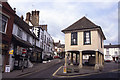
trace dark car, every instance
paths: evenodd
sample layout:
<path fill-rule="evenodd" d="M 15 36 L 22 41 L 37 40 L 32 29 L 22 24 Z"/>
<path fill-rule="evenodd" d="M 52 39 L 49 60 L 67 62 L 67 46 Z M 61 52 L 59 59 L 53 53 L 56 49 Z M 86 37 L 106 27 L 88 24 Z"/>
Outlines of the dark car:
<path fill-rule="evenodd" d="M 111 62 L 111 60 L 103 60 L 106 62 Z"/>
<path fill-rule="evenodd" d="M 61 56 L 58 58 L 63 59 L 63 57 Z"/>
<path fill-rule="evenodd" d="M 49 60 L 49 56 L 47 55 L 45 55 L 43 59 L 43 61 L 48 61 Z"/>
<path fill-rule="evenodd" d="M 54 59 L 61 58 L 58 56 L 54 56 Z"/>
<path fill-rule="evenodd" d="M 114 62 L 116 63 L 120 63 L 120 59 L 119 59 Z"/>

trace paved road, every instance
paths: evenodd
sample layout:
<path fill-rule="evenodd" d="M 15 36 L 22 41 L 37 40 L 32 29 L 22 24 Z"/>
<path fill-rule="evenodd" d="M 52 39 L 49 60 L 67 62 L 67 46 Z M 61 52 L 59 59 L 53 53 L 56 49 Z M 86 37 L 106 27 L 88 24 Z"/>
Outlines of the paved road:
<path fill-rule="evenodd" d="M 55 77 L 52 76 L 55 71 L 61 66 L 65 63 L 64 62 L 63 60 L 61 63 L 56 64 L 53 66 L 49 67 L 49 68 L 39 72 L 31 74 L 32 75 L 28 75 L 21 78 L 50 78 L 48 79 L 53 78 Z M 103 72 L 95 74 L 91 74 L 86 76 L 82 76 L 74 77 L 74 79 L 80 78 L 78 79 L 83 78 L 119 78 L 120 72 L 116 71 L 111 71 L 113 72 Z M 104 66 L 109 68 L 109 70 L 112 69 L 110 70 L 118 68 L 118 65 L 114 63 L 105 63 L 108 65 Z M 71 79 L 73 79 L 72 77 Z"/>
<path fill-rule="evenodd" d="M 77 78 L 119 78 L 120 74 L 120 73 L 117 72 L 119 71 L 114 71 L 116 72 L 110 72 L 97 74 L 92 74 L 88 76 L 84 76 L 76 77 Z"/>
<path fill-rule="evenodd" d="M 61 66 L 63 66 L 64 62 L 64 60 L 62 60 L 61 63 L 56 64 L 52 66 L 47 69 L 43 70 L 39 72 L 33 73 L 33 74 L 22 77 L 20 78 L 53 78 L 53 76 L 52 76 L 55 71 Z"/>

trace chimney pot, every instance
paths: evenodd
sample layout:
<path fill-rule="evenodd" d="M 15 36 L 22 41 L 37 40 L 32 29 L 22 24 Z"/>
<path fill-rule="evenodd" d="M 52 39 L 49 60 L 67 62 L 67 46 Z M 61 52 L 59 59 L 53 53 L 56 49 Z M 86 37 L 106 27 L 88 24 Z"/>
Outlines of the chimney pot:
<path fill-rule="evenodd" d="M 21 17 L 22 21 L 24 18 L 22 14 Z"/>
<path fill-rule="evenodd" d="M 16 14 L 16 8 L 12 9 L 15 11 Z"/>

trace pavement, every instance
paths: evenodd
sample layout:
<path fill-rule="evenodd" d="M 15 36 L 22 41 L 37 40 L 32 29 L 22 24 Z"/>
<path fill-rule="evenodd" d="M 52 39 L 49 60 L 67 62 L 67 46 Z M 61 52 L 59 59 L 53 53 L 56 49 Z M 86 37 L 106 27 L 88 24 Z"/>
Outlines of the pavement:
<path fill-rule="evenodd" d="M 32 68 L 25 68 L 23 72 L 21 71 L 23 70 L 12 70 L 14 71 L 7 73 L 9 72 L 5 73 L 2 73 L 2 78 L 21 78 L 19 77 L 26 75 L 24 76 L 29 75 L 35 73 L 39 71 L 45 70 L 45 69 L 50 67 L 61 62 L 61 60 L 59 59 L 54 59 L 49 62 L 45 63 L 34 63 Z"/>
<path fill-rule="evenodd" d="M 120 67 L 119 69 L 120 64 L 112 62 L 108 63 L 105 63 L 103 68 L 102 68 L 99 70 L 95 70 L 94 67 L 88 66 L 84 66 L 83 68 L 79 69 L 78 66 L 69 66 L 67 69 L 71 70 L 70 71 L 66 73 L 63 73 L 63 66 L 61 66 L 56 70 L 57 71 L 53 73 L 53 76 L 59 78 L 64 78 L 69 77 L 69 78 L 81 76 L 88 76 L 94 74 L 98 74 L 110 72 L 116 71 L 120 71 Z"/>

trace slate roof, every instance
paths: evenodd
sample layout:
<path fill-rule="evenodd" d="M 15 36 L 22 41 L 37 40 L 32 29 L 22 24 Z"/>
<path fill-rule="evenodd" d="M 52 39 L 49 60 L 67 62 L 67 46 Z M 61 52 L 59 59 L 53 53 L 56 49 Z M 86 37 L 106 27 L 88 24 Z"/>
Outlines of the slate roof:
<path fill-rule="evenodd" d="M 65 44 L 62 44 L 57 47 L 59 48 L 65 48 Z"/>
<path fill-rule="evenodd" d="M 54 44 L 57 48 L 60 44 L 59 42 L 55 42 Z"/>
<path fill-rule="evenodd" d="M 104 45 L 104 48 L 120 48 L 120 44 L 118 45 Z"/>
<path fill-rule="evenodd" d="M 37 38 L 36 35 L 29 30 L 29 28 L 30 26 L 18 16 L 15 14 L 14 23 L 16 24 L 25 31 L 30 35 L 39 40 L 38 36 Z"/>
<path fill-rule="evenodd" d="M 61 31 L 64 33 L 70 31 L 79 30 L 92 29 L 98 28 L 101 32 L 104 38 L 105 39 L 106 39 L 102 31 L 101 27 L 95 24 L 88 19 L 84 16 L 85 17 L 83 17 L 76 22 L 71 25 L 63 30 Z"/>

